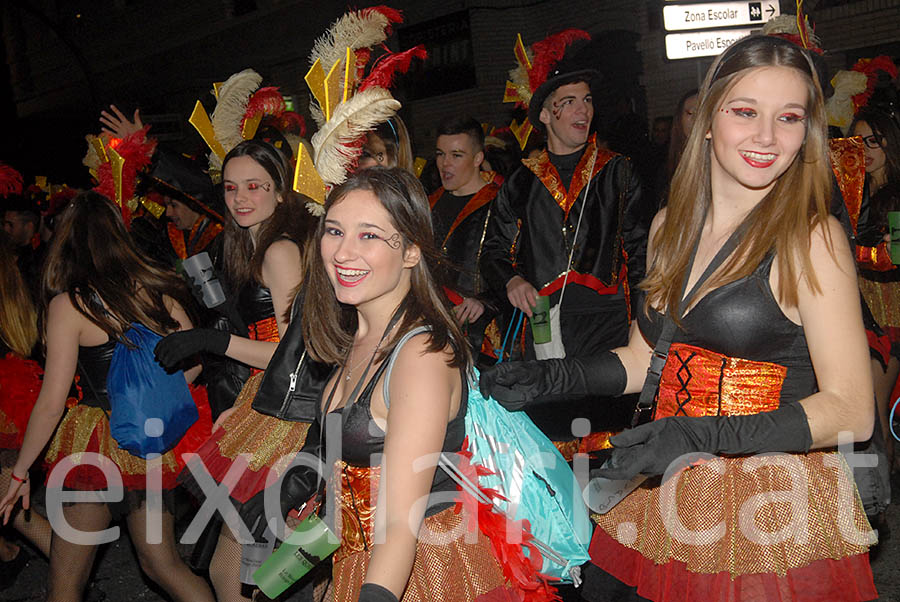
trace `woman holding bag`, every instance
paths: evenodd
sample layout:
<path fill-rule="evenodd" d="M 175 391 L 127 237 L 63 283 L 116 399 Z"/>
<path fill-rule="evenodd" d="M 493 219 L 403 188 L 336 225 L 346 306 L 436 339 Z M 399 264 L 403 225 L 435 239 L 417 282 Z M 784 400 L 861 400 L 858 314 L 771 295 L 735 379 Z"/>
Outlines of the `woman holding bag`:
<path fill-rule="evenodd" d="M 134 322 L 161 334 L 192 326 L 185 309 L 193 302 L 179 278 L 144 261 L 133 247 L 117 207 L 97 193 L 89 192 L 77 196 L 59 221 L 43 274 L 44 332 L 47 359 L 45 377 L 12 473 L 10 485 L 0 504 L 0 511 L 5 523 L 18 500 L 28 509 L 30 492 L 28 471 L 49 441 L 47 454 L 48 472 L 63 461 L 75 461 L 63 480 L 65 489 L 86 491 L 107 489 L 107 478 L 94 466 L 78 462 L 81 452 L 93 452 L 111 461 L 105 464 L 119 471 L 124 489 L 123 501 L 112 503 L 80 502 L 63 506 L 63 517 L 72 528 L 90 532 L 103 530 L 114 516 L 124 516 L 143 571 L 177 601 L 212 601 L 210 588 L 182 562 L 174 545 L 173 516 L 164 506 L 161 515 L 161 543 L 150 543 L 145 535 L 150 514 L 146 504 L 149 462 L 120 448 L 110 433 L 106 379 L 115 346 Z M 96 545 L 81 545 L 54 532 L 51 545 L 48 599 L 56 601 L 80 601 L 96 555 Z M 158 458 L 164 502 L 182 465 L 179 453 L 194 451 L 183 444 L 192 438 L 190 430 L 176 447 Z M 67 397 L 74 378 L 81 397 L 72 404 Z M 184 373 L 188 383 L 199 373 L 199 367 Z"/>
<path fill-rule="evenodd" d="M 843 459 L 832 450 L 845 430 L 856 441 L 866 440 L 873 430 L 872 388 L 853 259 L 838 221 L 828 215 L 830 183 L 822 93 L 811 62 L 801 48 L 781 39 L 756 35 L 733 44 L 713 63 L 702 87 L 695 123 L 673 181 L 667 207 L 654 218 L 648 249 L 648 274 L 641 287 L 644 301 L 626 346 L 591 358 L 505 364 L 482 376 L 481 389 L 513 410 L 535 399 L 585 393 L 614 395 L 641 391 L 649 370 L 659 375 L 653 420 L 612 438 L 613 453 L 599 474 L 616 480 L 639 474 L 665 478 L 648 480 L 606 514 L 593 516 L 598 525 L 591 546 L 592 567 L 582 595 L 592 600 L 867 600 L 877 597 L 867 554 L 871 533 L 852 481 L 842 479 Z M 661 350 L 659 342 L 666 330 L 672 332 L 670 348 Z M 752 456 L 764 452 L 788 452 L 772 458 Z M 799 478 L 806 486 L 791 488 Z"/>

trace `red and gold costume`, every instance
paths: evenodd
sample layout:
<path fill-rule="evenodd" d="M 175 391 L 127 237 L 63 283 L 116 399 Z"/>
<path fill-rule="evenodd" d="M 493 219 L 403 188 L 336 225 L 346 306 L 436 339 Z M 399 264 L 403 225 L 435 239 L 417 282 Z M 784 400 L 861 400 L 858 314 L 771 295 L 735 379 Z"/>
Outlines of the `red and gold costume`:
<path fill-rule="evenodd" d="M 598 525 L 590 549 L 592 561 L 621 584 L 600 575 L 586 591 L 599 592 L 624 585 L 634 588 L 616 599 L 636 594 L 657 601 L 732 601 L 805 600 L 856 601 L 877 598 L 866 551 L 874 539 L 844 457 L 834 451 L 822 450 L 803 454 L 716 457 L 681 472 L 662 484 L 657 480 L 646 481 L 606 514 L 592 516 Z M 789 321 L 780 311 L 769 284 L 772 255 L 752 275 L 710 292 L 683 318 L 682 327 L 676 333 L 661 377 L 655 419 L 671 416 L 739 416 L 775 410 L 782 404 L 795 403 L 816 391 L 815 378 L 802 327 Z M 642 334 L 653 345 L 662 323 L 659 314 L 638 314 Z"/>

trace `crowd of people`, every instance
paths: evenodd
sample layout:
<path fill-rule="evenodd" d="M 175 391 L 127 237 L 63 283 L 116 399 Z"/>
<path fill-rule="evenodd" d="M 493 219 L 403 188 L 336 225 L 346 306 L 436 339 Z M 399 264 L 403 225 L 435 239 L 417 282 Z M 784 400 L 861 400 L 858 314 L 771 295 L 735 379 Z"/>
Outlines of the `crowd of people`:
<path fill-rule="evenodd" d="M 900 115 L 894 63 L 884 57 L 861 64 L 870 85 L 836 124 L 816 46 L 802 32 L 757 34 L 736 42 L 714 60 L 698 90 L 685 91 L 671 117 L 655 119 L 643 156 L 628 156 L 596 122 L 592 91 L 597 81 L 583 30 L 567 29 L 525 48 L 520 37 L 506 95 L 528 117 L 511 128 L 491 128 L 468 116 L 449 115 L 438 127 L 432 160 L 417 160 L 390 86 L 397 68 L 425 55 L 421 46 L 371 61 L 402 15 L 379 6 L 347 13 L 316 42 L 310 60 L 310 112 L 318 130 L 307 139 L 305 124 L 253 70 L 244 70 L 215 87 L 216 107 L 210 118 L 199 102 L 190 120 L 210 150 L 206 161 L 157 145 L 150 127 L 110 106 L 84 160 L 98 184 L 85 192 L 24 185 L 16 170 L 1 165 L 5 233 L 0 249 L 0 514 L 18 536 L 0 538 L 0 585 L 9 586 L 31 555 L 14 541 L 26 541 L 49 560 L 48 601 L 102 598 L 90 580 L 99 540 L 87 537 L 124 518 L 142 571 L 174 601 L 264 599 L 244 573 L 249 545 L 278 539 L 315 514 L 339 529 L 339 548 L 286 594 L 312 600 L 410 601 L 575 600 L 869 600 L 877 598 L 869 557 L 886 532 L 889 471 L 897 464 L 892 425 L 900 361 L 900 291 L 891 242 L 900 224 Z M 488 516 L 467 501 L 456 477 L 429 458 L 450 457 L 467 469 L 468 406 L 478 391 L 510 412 L 525 412 L 567 462 L 590 457 L 591 477 L 635 484 L 611 510 L 594 513 L 589 562 L 565 584 L 541 576 L 537 546 L 517 565 L 495 533 L 472 526 Z M 192 419 L 164 423 L 180 434 L 159 453 L 138 453 L 122 433 L 122 415 L 140 406 L 157 375 L 177 375 Z M 213 504 L 188 565 L 176 545 L 175 522 L 190 522 Z M 128 352 L 140 352 L 135 325 L 154 336 L 145 366 L 123 367 Z M 879 459 L 875 468 L 844 460 L 855 442 Z M 30 502 L 45 487 L 47 517 Z M 210 266 L 201 277 L 190 267 L 201 254 Z M 160 438 L 147 420 L 137 439 Z"/>

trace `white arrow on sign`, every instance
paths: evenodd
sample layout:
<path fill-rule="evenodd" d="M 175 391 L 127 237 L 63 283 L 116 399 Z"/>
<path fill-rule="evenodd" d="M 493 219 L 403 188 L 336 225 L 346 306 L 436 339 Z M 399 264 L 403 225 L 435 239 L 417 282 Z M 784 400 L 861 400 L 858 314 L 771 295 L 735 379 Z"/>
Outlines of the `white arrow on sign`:
<path fill-rule="evenodd" d="M 775 0 L 767 1 L 743 1 L 711 2 L 696 4 L 667 5 L 663 7 L 664 26 L 667 31 L 676 31 L 717 28 L 746 25 L 760 25 L 774 17 L 780 15 L 779 3 Z"/>
<path fill-rule="evenodd" d="M 698 31 L 686 33 L 667 34 L 665 38 L 667 59 L 683 59 L 718 55 L 733 43 L 757 30 L 756 28 L 743 28 L 741 29 L 713 30 Z"/>

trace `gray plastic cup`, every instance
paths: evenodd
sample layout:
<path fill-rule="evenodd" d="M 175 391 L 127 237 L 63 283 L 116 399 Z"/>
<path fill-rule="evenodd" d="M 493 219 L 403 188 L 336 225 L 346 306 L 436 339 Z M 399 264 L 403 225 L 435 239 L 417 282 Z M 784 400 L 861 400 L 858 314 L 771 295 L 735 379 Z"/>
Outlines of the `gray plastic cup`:
<path fill-rule="evenodd" d="M 226 298 L 221 284 L 216 275 L 208 253 L 204 251 L 187 258 L 182 263 L 182 267 L 196 286 L 200 287 L 204 305 L 208 308 L 216 307 L 225 302 Z"/>

